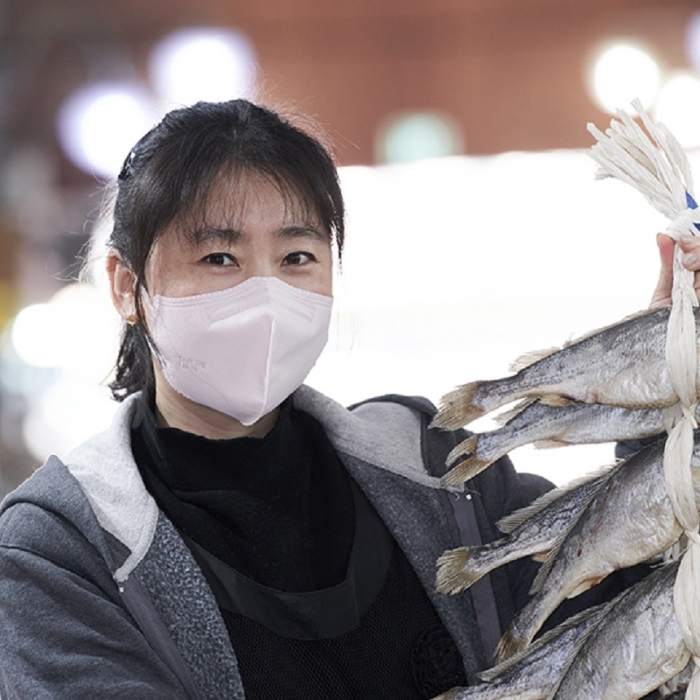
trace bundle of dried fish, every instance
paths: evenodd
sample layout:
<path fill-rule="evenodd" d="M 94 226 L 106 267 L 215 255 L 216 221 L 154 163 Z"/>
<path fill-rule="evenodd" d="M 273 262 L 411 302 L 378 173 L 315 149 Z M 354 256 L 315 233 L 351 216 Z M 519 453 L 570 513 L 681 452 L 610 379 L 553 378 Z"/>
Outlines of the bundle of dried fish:
<path fill-rule="evenodd" d="M 490 570 L 522 556 L 535 556 L 543 562 L 532 588 L 533 597 L 518 614 L 500 642 L 499 658 L 505 658 L 525 648 L 549 616 L 565 598 L 575 596 L 596 584 L 615 570 L 649 560 L 668 549 L 680 538 L 682 530 L 676 519 L 665 487 L 663 467 L 664 440 L 659 440 L 598 476 L 555 491 L 505 520 L 504 529 L 516 525 L 510 535 L 498 541 L 476 548 L 460 548 L 446 552 L 438 561 L 437 588 L 444 592 L 457 592 L 465 589 Z M 700 468 L 700 431 L 695 438 L 693 465 Z M 700 500 L 700 469 L 694 469 L 696 500 Z"/>
<path fill-rule="evenodd" d="M 682 529 L 675 517 L 665 485 L 663 465 L 664 441 L 658 441 L 632 456 L 613 471 L 604 481 L 559 546 L 544 562 L 532 586 L 533 597 L 518 613 L 499 643 L 499 654 L 503 659 L 524 648 L 533 638 L 544 622 L 563 600 L 577 595 L 595 585 L 613 571 L 647 561 L 667 550 L 681 537 Z M 696 432 L 693 456 L 693 472 L 696 502 L 700 502 L 700 435 Z"/>

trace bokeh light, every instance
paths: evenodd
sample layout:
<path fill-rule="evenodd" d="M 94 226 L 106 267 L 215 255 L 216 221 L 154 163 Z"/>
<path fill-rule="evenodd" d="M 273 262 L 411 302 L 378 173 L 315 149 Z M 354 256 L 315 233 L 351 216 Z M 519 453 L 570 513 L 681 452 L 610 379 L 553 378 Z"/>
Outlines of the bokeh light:
<path fill-rule="evenodd" d="M 97 176 L 111 178 L 117 175 L 127 154 L 136 142 L 157 120 L 156 109 L 146 88 L 135 82 L 115 82 L 111 81 L 88 84 L 73 92 L 63 104 L 57 116 L 57 125 L 59 140 L 66 154 L 81 169 Z"/>
<path fill-rule="evenodd" d="M 696 71 L 700 72 L 700 12 L 696 12 L 691 18 L 686 25 L 685 38 L 685 47 L 687 59 L 691 67 Z"/>
<path fill-rule="evenodd" d="M 672 74 L 664 82 L 659 92 L 654 110 L 654 115 L 657 121 L 662 122 L 674 135 L 683 147 L 692 148 L 700 146 L 700 78 L 691 71 L 683 71 Z"/>
<path fill-rule="evenodd" d="M 200 100 L 209 101 L 220 101 L 237 98 L 249 98 L 253 96 L 255 83 L 255 54 L 252 43 L 241 33 L 231 30 L 219 28 L 187 28 L 168 35 L 154 47 L 149 60 L 149 69 L 152 83 L 166 109 L 184 105 L 190 105 Z"/>
<path fill-rule="evenodd" d="M 463 146 L 461 133 L 458 126 L 446 115 L 433 112 L 410 112 L 397 115 L 387 120 L 377 132 L 377 162 L 390 163 L 408 162 L 423 159 L 459 155 Z"/>
<path fill-rule="evenodd" d="M 19 312 L 13 323 L 12 330 L 12 341 L 19 357 L 27 364 L 37 367 L 58 367 L 61 360 L 61 353 L 55 342 L 43 342 L 44 338 L 58 338 L 62 328 L 60 314 L 56 314 L 49 304 L 36 304 L 24 308 Z"/>
<path fill-rule="evenodd" d="M 121 322 L 106 294 L 93 285 L 76 282 L 63 288 L 47 303 L 28 306 L 19 312 L 13 323 L 10 335 L 14 354 L 28 368 L 52 369 L 52 373 L 42 375 L 48 383 L 39 395 L 27 395 L 28 407 L 22 435 L 30 452 L 40 460 L 55 451 L 64 453 L 98 430 L 105 428 L 117 405 L 111 400 L 106 384 L 117 354 Z"/>
<path fill-rule="evenodd" d="M 654 56 L 641 45 L 624 41 L 607 43 L 594 52 L 587 72 L 587 83 L 590 96 L 599 107 L 610 114 L 615 113 L 618 108 L 626 109 L 635 98 L 639 98 L 643 106 L 648 109 L 653 103 L 659 89 L 661 78 L 660 66 Z"/>

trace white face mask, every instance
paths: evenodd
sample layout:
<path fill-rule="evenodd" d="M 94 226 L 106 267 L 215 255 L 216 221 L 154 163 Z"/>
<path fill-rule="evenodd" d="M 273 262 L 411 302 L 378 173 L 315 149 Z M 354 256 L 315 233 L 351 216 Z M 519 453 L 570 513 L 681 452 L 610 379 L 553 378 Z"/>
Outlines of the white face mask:
<path fill-rule="evenodd" d="M 144 291 L 144 299 L 150 313 L 150 332 L 164 376 L 173 389 L 193 401 L 231 416 L 248 427 L 277 406 L 301 385 L 315 363 L 327 341 L 333 298 L 293 287 L 274 277 L 253 277 L 233 287 L 221 291 L 179 298 L 155 296 L 151 300 Z"/>

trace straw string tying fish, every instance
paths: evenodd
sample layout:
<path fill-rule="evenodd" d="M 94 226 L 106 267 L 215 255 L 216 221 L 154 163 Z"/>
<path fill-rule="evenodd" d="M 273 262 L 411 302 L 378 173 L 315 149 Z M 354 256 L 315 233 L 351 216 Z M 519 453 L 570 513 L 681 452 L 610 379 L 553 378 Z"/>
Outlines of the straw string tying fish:
<path fill-rule="evenodd" d="M 680 401 L 664 410 L 668 435 L 664 455 L 665 482 L 675 515 L 685 532 L 688 542 L 674 586 L 674 605 L 685 643 L 692 655 L 695 667 L 686 696 L 689 700 L 700 700 L 700 594 L 697 583 L 700 579 L 700 517 L 693 495 L 691 465 L 698 388 L 696 382 L 698 361 L 694 307 L 698 304 L 693 284 L 693 274 L 681 265 L 681 249 L 676 245 L 674 256 L 673 304 L 668 321 L 666 341 L 666 358 L 671 384 Z M 614 177 L 630 184 L 640 191 L 654 207 L 672 220 L 666 232 L 677 241 L 683 235 L 695 235 L 699 229 L 700 212 L 692 195 L 692 178 L 688 161 L 681 146 L 665 126 L 653 122 L 636 99 L 632 104 L 638 113 L 644 129 L 621 109 L 604 134 L 590 124 L 589 129 L 598 142 L 589 153 L 599 166 L 597 177 Z"/>

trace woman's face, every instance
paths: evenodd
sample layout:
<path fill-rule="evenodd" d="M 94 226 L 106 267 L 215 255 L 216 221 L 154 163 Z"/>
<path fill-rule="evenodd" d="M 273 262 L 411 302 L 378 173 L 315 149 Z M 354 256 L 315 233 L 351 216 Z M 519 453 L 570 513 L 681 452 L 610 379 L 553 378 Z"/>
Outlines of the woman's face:
<path fill-rule="evenodd" d="M 193 231 L 183 232 L 173 225 L 158 239 L 153 248 L 146 267 L 146 286 L 150 296 L 181 297 L 222 290 L 236 285 L 253 276 L 274 276 L 294 287 L 328 296 L 332 295 L 332 256 L 330 238 L 315 216 L 308 214 L 298 200 L 283 197 L 274 184 L 260 176 L 254 174 L 221 183 L 212 197 L 203 221 Z"/>
<path fill-rule="evenodd" d="M 145 280 L 149 296 L 184 297 L 227 289 L 256 276 L 274 276 L 294 287 L 328 296 L 332 296 L 332 251 L 329 234 L 299 201 L 289 197 L 285 199 L 274 185 L 259 175 L 248 175 L 222 181 L 213 193 L 198 227 L 183 230 L 174 225 L 167 229 L 154 245 L 146 265 Z M 233 418 L 190 400 L 175 391 L 164 378 L 158 360 L 153 357 L 156 386 L 156 408 L 160 423 L 212 438 L 224 438 L 244 435 L 263 436 L 275 424 L 277 409 L 246 428 Z M 135 279 L 128 267 L 113 253 L 107 262 L 115 306 L 127 323 L 135 320 Z M 147 306 L 142 304 L 146 326 L 150 323 Z"/>

